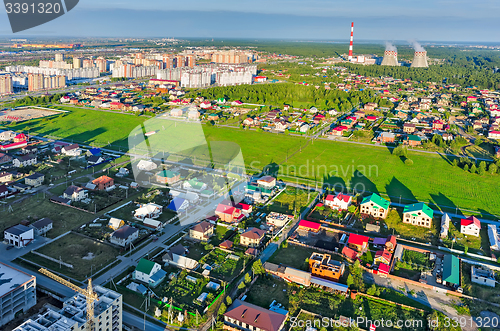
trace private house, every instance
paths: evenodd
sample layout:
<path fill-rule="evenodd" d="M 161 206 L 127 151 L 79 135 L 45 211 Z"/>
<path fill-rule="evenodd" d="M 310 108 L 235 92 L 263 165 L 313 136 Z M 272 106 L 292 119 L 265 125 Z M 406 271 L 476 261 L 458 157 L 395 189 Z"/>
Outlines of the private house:
<path fill-rule="evenodd" d="M 284 326 L 288 316 L 283 314 L 271 311 L 249 303 L 239 300 L 235 300 L 233 303 L 224 314 L 224 329 L 232 331 L 247 331 L 251 330 L 256 331 L 279 331 L 284 330 Z"/>
<path fill-rule="evenodd" d="M 116 230 L 120 228 L 125 225 L 125 222 L 122 220 L 117 218 L 111 217 L 108 223 L 108 227 L 112 229 L 112 230 Z"/>
<path fill-rule="evenodd" d="M 378 264 L 383 263 L 389 265 L 390 265 L 392 254 L 387 250 L 380 250 L 376 252 L 374 259 L 374 264 L 376 265 L 380 265 Z"/>
<path fill-rule="evenodd" d="M 11 181 L 12 181 L 13 177 L 11 173 L 6 172 L 2 172 L 1 174 L 0 172 L 0 183 L 7 183 Z"/>
<path fill-rule="evenodd" d="M 47 218 L 43 218 L 29 225 L 32 229 L 33 228 L 35 235 L 40 236 L 45 234 L 53 228 L 53 222 L 51 219 Z"/>
<path fill-rule="evenodd" d="M 136 167 L 138 170 L 143 171 L 150 171 L 155 169 L 158 167 L 156 163 L 155 163 L 150 160 L 141 160 L 137 163 Z"/>
<path fill-rule="evenodd" d="M 293 216 L 291 215 L 282 214 L 275 212 L 270 212 L 266 217 L 266 223 L 269 225 L 277 227 L 281 227 L 283 226 L 293 218 Z"/>
<path fill-rule="evenodd" d="M 396 138 L 395 134 L 391 132 L 381 132 L 378 137 L 378 142 L 383 143 L 394 143 Z"/>
<path fill-rule="evenodd" d="M 37 156 L 34 154 L 28 154 L 17 157 L 16 156 L 13 160 L 13 166 L 18 168 L 21 167 L 25 167 L 29 166 L 34 165 L 37 163 Z"/>
<path fill-rule="evenodd" d="M 463 234 L 468 235 L 472 235 L 477 237 L 480 235 L 481 225 L 480 221 L 475 217 L 474 216 L 470 216 L 470 217 L 462 219 L 460 224 L 461 226 L 460 232 Z"/>
<path fill-rule="evenodd" d="M 451 219 L 449 215 L 446 213 L 444 213 L 441 218 L 440 239 L 441 238 L 447 238 Z"/>
<path fill-rule="evenodd" d="M 348 243 L 348 247 L 361 253 L 363 253 L 367 251 L 368 245 L 369 237 L 353 233 L 352 232 L 349 236 Z"/>
<path fill-rule="evenodd" d="M 244 216 L 241 211 L 241 210 L 235 207 L 228 205 L 222 204 L 220 203 L 217 207 L 215 211 L 215 213 L 223 222 L 232 223 L 239 222 Z"/>
<path fill-rule="evenodd" d="M 162 260 L 165 264 L 171 265 L 182 269 L 186 269 L 193 270 L 197 269 L 199 264 L 196 260 L 189 258 L 185 257 L 187 249 L 180 244 L 173 247 L 171 247 L 167 253 L 163 255 Z"/>
<path fill-rule="evenodd" d="M 486 286 L 495 287 L 496 285 L 496 281 L 494 272 L 492 270 L 485 267 L 479 267 L 472 264 L 471 269 L 471 282 Z"/>
<path fill-rule="evenodd" d="M 390 271 L 390 267 L 389 265 L 384 263 L 380 263 L 378 266 L 377 273 L 380 276 L 385 278 L 389 275 Z"/>
<path fill-rule="evenodd" d="M 455 256 L 450 254 L 445 254 L 443 259 L 442 270 L 442 284 L 446 286 L 460 286 L 460 263 L 459 258 Z"/>
<path fill-rule="evenodd" d="M 168 204 L 167 209 L 171 210 L 175 212 L 182 212 L 186 210 L 189 206 L 190 202 L 186 199 L 185 199 L 178 196 L 174 198 L 173 198 L 169 205 Z"/>
<path fill-rule="evenodd" d="M 362 215 L 371 216 L 375 218 L 379 218 L 384 219 L 386 218 L 388 213 L 390 202 L 382 198 L 378 194 L 374 193 L 369 196 L 363 199 L 360 205 L 360 212 Z"/>
<path fill-rule="evenodd" d="M 258 187 L 271 190 L 276 186 L 276 178 L 275 178 L 271 176 L 264 176 L 257 180 Z"/>
<path fill-rule="evenodd" d="M 490 244 L 490 250 L 495 251 L 496 251 L 500 250 L 500 245 L 498 235 L 497 226 L 493 224 L 488 224 L 488 236 Z"/>
<path fill-rule="evenodd" d="M 309 269 L 312 275 L 318 277 L 332 280 L 338 282 L 340 278 L 344 273 L 345 267 L 343 263 L 339 261 L 331 259 L 331 255 L 327 254 L 322 254 L 313 252 L 309 259 Z"/>
<path fill-rule="evenodd" d="M 81 150 L 78 144 L 70 144 L 72 145 L 65 146 L 61 148 L 61 153 L 68 156 L 80 156 L 81 154 Z"/>
<path fill-rule="evenodd" d="M 93 180 L 92 183 L 93 184 L 95 185 L 98 190 L 108 190 L 114 188 L 114 179 L 105 175 Z"/>
<path fill-rule="evenodd" d="M 42 185 L 45 179 L 44 174 L 39 173 L 35 173 L 25 178 L 25 184 L 33 187 L 37 187 Z"/>
<path fill-rule="evenodd" d="M 183 188 L 187 190 L 193 191 L 200 192 L 206 189 L 207 188 L 207 184 L 204 183 L 199 181 L 198 181 L 197 177 L 183 183 Z"/>
<path fill-rule="evenodd" d="M 13 158 L 11 156 L 4 153 L 0 153 L 0 165 L 7 164 L 7 163 L 11 163 L 13 160 Z"/>
<path fill-rule="evenodd" d="M 180 173 L 168 170 L 164 170 L 156 174 L 156 180 L 158 183 L 165 184 L 173 184 L 180 180 Z"/>
<path fill-rule="evenodd" d="M 139 262 L 132 276 L 133 279 L 143 282 L 150 285 L 151 287 L 155 287 L 161 283 L 166 277 L 166 271 L 162 270 L 159 264 L 149 260 L 142 258 Z"/>
<path fill-rule="evenodd" d="M 139 236 L 139 230 L 133 227 L 126 225 L 124 225 L 118 229 L 113 232 L 110 237 L 110 242 L 113 244 L 123 247 L 127 247 L 135 241 Z"/>
<path fill-rule="evenodd" d="M 385 249 L 392 253 L 394 252 L 397 244 L 397 239 L 395 235 L 389 235 L 387 238 L 385 245 Z"/>
<path fill-rule="evenodd" d="M 403 127 L 403 131 L 408 134 L 411 134 L 415 132 L 416 128 L 415 124 L 411 123 L 404 123 Z"/>
<path fill-rule="evenodd" d="M 335 210 L 347 210 L 350 205 L 352 201 L 352 196 L 345 194 L 344 194 L 340 192 L 334 196 L 335 195 L 327 195 L 327 196 L 324 201 L 324 204 L 329 207 Z"/>
<path fill-rule="evenodd" d="M 102 156 L 98 155 L 93 155 L 87 158 L 87 164 L 90 165 L 94 165 L 99 164 L 105 161 L 105 160 Z"/>
<path fill-rule="evenodd" d="M 258 247 L 261 243 L 267 231 L 255 228 L 250 228 L 240 235 L 240 243 L 242 246 L 253 247 Z"/>
<path fill-rule="evenodd" d="M 193 239 L 197 240 L 206 241 L 213 235 L 214 229 L 214 225 L 206 221 L 202 221 L 202 222 L 195 225 L 189 230 L 189 236 Z"/>
<path fill-rule="evenodd" d="M 149 204 L 140 205 L 140 208 L 136 209 L 134 212 L 134 218 L 138 220 L 143 221 L 147 218 L 151 219 L 155 219 L 159 217 L 162 213 L 163 209 L 163 206 L 152 203 L 147 203 Z"/>
<path fill-rule="evenodd" d="M 2 131 L 4 132 L 0 132 L 0 140 L 5 141 L 12 140 L 18 135 L 15 132 L 11 131 Z"/>
<path fill-rule="evenodd" d="M 16 246 L 17 247 L 24 247 L 30 244 L 34 239 L 34 229 L 20 224 L 19 224 L 4 230 L 4 240 L 7 244 Z"/>
<path fill-rule="evenodd" d="M 228 250 L 231 250 L 233 246 L 233 242 L 229 240 L 226 240 L 219 244 L 219 246 L 220 248 Z"/>
<path fill-rule="evenodd" d="M 88 197 L 88 194 L 86 190 L 80 187 L 74 185 L 70 185 L 63 193 L 63 198 L 68 199 L 75 202 L 80 201 Z"/>
<path fill-rule="evenodd" d="M 355 261 L 357 258 L 359 253 L 356 251 L 352 249 L 347 246 L 343 246 L 345 247 L 342 250 L 342 255 L 351 260 L 351 261 Z"/>
<path fill-rule="evenodd" d="M 422 202 L 414 204 L 404 206 L 403 217 L 403 223 L 429 228 L 432 226 L 433 214 L 433 210 Z"/>
<path fill-rule="evenodd" d="M 299 223 L 298 228 L 298 230 L 309 232 L 317 233 L 320 231 L 321 225 L 320 223 L 317 223 L 305 220 L 301 220 Z"/>

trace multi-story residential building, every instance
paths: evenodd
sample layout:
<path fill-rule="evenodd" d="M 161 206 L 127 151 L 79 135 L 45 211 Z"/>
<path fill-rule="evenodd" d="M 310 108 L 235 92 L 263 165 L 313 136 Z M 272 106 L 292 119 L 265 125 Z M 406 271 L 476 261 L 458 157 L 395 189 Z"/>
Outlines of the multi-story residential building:
<path fill-rule="evenodd" d="M 247 331 L 251 330 L 256 331 L 279 331 L 283 330 L 288 314 L 282 314 L 262 308 L 258 306 L 239 300 L 235 300 L 224 315 L 224 329 L 231 331 Z"/>
<path fill-rule="evenodd" d="M 74 185 L 70 185 L 63 193 L 63 198 L 72 200 L 73 201 L 80 201 L 88 197 L 88 195 L 87 191 L 83 188 Z"/>
<path fill-rule="evenodd" d="M 214 225 L 206 221 L 202 221 L 202 222 L 195 225 L 189 230 L 189 235 L 192 239 L 204 241 L 208 240 L 213 235 L 214 229 Z"/>
<path fill-rule="evenodd" d="M 35 173 L 25 178 L 25 184 L 30 186 L 37 187 L 43 184 L 45 178 L 44 174 L 40 173 Z"/>
<path fill-rule="evenodd" d="M 168 170 L 164 170 L 156 174 L 156 181 L 162 184 L 173 184 L 179 181 L 180 179 L 180 173 Z"/>
<path fill-rule="evenodd" d="M 344 264 L 342 262 L 331 259 L 331 255 L 327 254 L 322 254 L 313 252 L 309 259 L 309 268 L 312 275 L 336 281 L 339 281 L 340 277 L 343 275 L 345 268 Z"/>
<path fill-rule="evenodd" d="M 334 196 L 335 195 L 328 195 L 325 199 L 324 204 L 329 207 L 336 210 L 347 210 L 350 205 L 352 201 L 352 196 L 345 194 L 344 194 L 340 192 Z"/>
<path fill-rule="evenodd" d="M 91 184 L 96 185 L 96 189 L 101 190 L 107 190 L 113 187 L 114 185 L 114 179 L 105 175 L 93 180 Z"/>
<path fill-rule="evenodd" d="M 0 328 L 15 318 L 16 314 L 21 312 L 25 313 L 36 304 L 36 277 L 16 269 L 0 262 Z"/>
<path fill-rule="evenodd" d="M 110 237 L 110 242 L 116 245 L 123 247 L 127 247 L 137 239 L 139 235 L 139 230 L 133 227 L 126 225 L 125 225 L 113 232 Z"/>
<path fill-rule="evenodd" d="M 364 253 L 368 249 L 368 245 L 369 237 L 353 233 L 352 232 L 349 236 L 348 243 L 348 247 L 359 252 Z"/>
<path fill-rule="evenodd" d="M 34 239 L 34 230 L 24 225 L 19 224 L 4 230 L 4 241 L 11 245 L 18 247 L 24 247 L 30 244 Z"/>
<path fill-rule="evenodd" d="M 473 216 L 469 216 L 471 217 L 461 219 L 461 227 L 460 232 L 463 234 L 468 235 L 472 235 L 478 237 L 480 233 L 481 228 L 481 224 L 479 220 L 475 217 Z"/>
<path fill-rule="evenodd" d="M 282 214 L 274 212 L 270 212 L 266 217 L 266 221 L 268 225 L 271 225 L 277 227 L 281 227 L 283 226 L 292 219 L 293 219 L 293 216 L 291 215 Z"/>
<path fill-rule="evenodd" d="M 30 225 L 30 226 L 34 231 L 36 235 L 40 236 L 45 234 L 53 228 L 53 222 L 51 219 L 47 218 L 43 218 L 31 224 Z"/>
<path fill-rule="evenodd" d="M 240 244 L 244 246 L 251 247 L 258 247 L 261 243 L 267 231 L 255 228 L 249 228 L 249 229 L 240 235 Z"/>
<path fill-rule="evenodd" d="M 13 80 L 11 75 L 0 75 L 0 95 L 9 94 L 13 93 Z"/>
<path fill-rule="evenodd" d="M 433 214 L 433 210 L 422 202 L 414 204 L 404 206 L 403 217 L 403 223 L 429 228 L 432 226 Z"/>
<path fill-rule="evenodd" d="M 51 331 L 55 330 L 60 331 L 80 331 L 86 329 L 86 314 L 87 306 L 86 297 L 79 293 L 77 293 L 63 303 L 63 308 L 57 311 L 50 308 L 44 313 L 40 315 L 36 318 L 30 319 L 13 330 L 17 331 Z M 94 286 L 93 290 L 97 294 L 98 298 L 94 303 L 94 326 L 95 330 L 106 331 L 121 331 L 123 327 L 122 314 L 122 296 L 118 293 L 100 286 Z"/>
<path fill-rule="evenodd" d="M 382 198 L 378 194 L 374 193 L 373 194 L 363 199 L 360 205 L 360 210 L 361 214 L 371 216 L 375 218 L 380 218 L 384 219 L 387 217 L 389 208 L 390 202 Z"/>

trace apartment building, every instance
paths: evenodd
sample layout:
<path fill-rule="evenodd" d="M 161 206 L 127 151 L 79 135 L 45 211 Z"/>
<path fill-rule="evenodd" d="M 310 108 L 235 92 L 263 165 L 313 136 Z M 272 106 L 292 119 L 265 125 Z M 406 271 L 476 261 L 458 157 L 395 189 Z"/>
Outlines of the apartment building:
<path fill-rule="evenodd" d="M 72 297 L 65 301 L 62 309 L 56 311 L 51 308 L 35 318 L 30 319 L 13 330 L 17 331 L 49 331 L 53 330 L 62 331 L 82 331 L 86 329 L 86 297 L 78 293 Z M 100 286 L 94 286 L 94 290 L 98 296 L 99 300 L 94 302 L 94 331 L 121 331 L 123 326 L 122 321 L 122 296 L 118 293 Z"/>
<path fill-rule="evenodd" d="M 331 255 L 327 254 L 322 254 L 314 252 L 309 259 L 309 268 L 313 276 L 317 276 L 321 278 L 329 279 L 334 281 L 338 281 L 343 274 L 345 267 L 342 262 L 331 259 Z"/>

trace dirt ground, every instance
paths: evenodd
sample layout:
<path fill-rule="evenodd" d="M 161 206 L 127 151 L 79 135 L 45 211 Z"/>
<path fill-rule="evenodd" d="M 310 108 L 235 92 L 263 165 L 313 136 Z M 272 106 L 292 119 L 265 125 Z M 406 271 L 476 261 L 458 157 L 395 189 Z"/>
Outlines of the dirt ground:
<path fill-rule="evenodd" d="M 58 114 L 58 112 L 41 109 L 31 108 L 25 109 L 17 109 L 13 111 L 12 110 L 2 111 L 0 113 L 0 121 L 7 122 L 17 122 L 40 118 L 53 115 Z"/>

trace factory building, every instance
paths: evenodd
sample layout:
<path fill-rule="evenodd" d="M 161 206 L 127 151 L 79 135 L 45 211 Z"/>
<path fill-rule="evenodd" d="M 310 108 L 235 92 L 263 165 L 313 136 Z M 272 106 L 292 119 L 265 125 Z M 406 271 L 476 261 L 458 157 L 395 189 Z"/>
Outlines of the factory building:
<path fill-rule="evenodd" d="M 78 293 L 72 297 L 65 301 L 61 310 L 55 311 L 50 308 L 42 314 L 30 319 L 13 330 L 15 331 L 50 331 L 54 330 L 61 331 L 65 331 L 84 330 L 86 326 L 86 297 Z M 94 290 L 99 297 L 98 301 L 94 302 L 94 326 L 95 330 L 106 331 L 122 331 L 122 296 L 118 293 L 100 286 L 94 286 Z"/>
<path fill-rule="evenodd" d="M 386 66 L 398 66 L 397 53 L 397 51 L 395 50 L 387 50 L 384 52 L 384 56 L 381 65 Z"/>
<path fill-rule="evenodd" d="M 30 275 L 9 266 L 0 262 L 0 327 L 13 320 L 16 314 L 20 312 L 26 312 L 36 304 L 36 280 L 35 276 Z"/>

